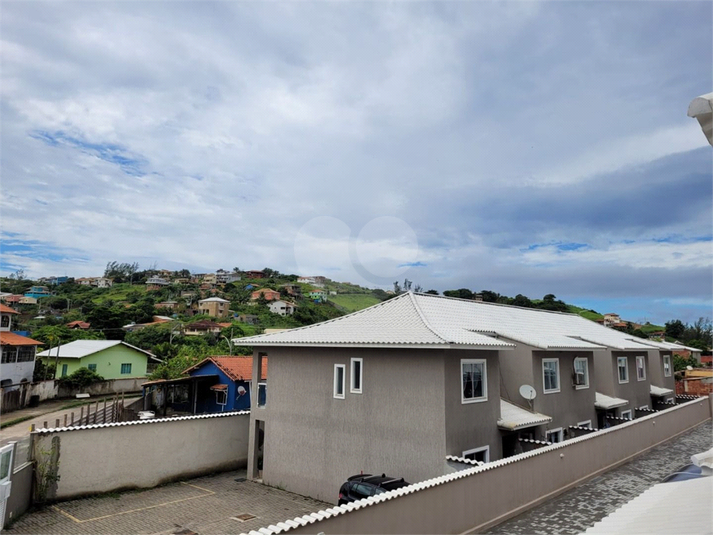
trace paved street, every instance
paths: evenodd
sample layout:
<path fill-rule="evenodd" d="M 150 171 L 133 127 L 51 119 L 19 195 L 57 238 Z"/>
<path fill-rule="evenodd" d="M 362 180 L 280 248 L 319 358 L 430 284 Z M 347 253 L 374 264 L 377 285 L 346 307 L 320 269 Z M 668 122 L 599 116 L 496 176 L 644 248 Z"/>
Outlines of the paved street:
<path fill-rule="evenodd" d="M 690 463 L 690 455 L 710 449 L 713 445 L 713 429 L 710 421 L 705 424 L 649 451 L 623 466 L 597 477 L 535 508 L 493 528 L 487 534 L 540 534 L 544 535 L 581 533 L 589 527 L 663 479 L 667 475 L 683 465 Z M 682 519 L 681 532 L 685 533 L 685 525 Z"/>
<path fill-rule="evenodd" d="M 332 505 L 246 480 L 243 470 L 199 478 L 147 490 L 104 495 L 100 497 L 61 502 L 38 512 L 27 514 L 9 528 L 8 534 L 46 534 L 59 535 L 102 534 L 167 534 L 193 532 L 202 535 L 241 533 L 323 509 Z M 242 521 L 239 515 L 248 515 L 253 518 Z"/>

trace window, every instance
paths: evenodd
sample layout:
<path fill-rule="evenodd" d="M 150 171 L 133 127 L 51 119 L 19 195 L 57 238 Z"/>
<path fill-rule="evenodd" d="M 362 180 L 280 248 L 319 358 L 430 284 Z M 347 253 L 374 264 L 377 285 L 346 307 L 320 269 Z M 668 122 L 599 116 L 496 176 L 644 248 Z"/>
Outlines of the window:
<path fill-rule="evenodd" d="M 333 393 L 333 397 L 339 399 L 345 399 L 345 365 L 341 364 L 334 364 L 334 376 Z"/>
<path fill-rule="evenodd" d="M 267 383 L 258 383 L 258 401 L 257 399 L 258 408 L 264 408 L 266 405 L 267 387 Z"/>
<path fill-rule="evenodd" d="M 95 363 L 93 364 L 88 364 L 88 369 L 93 372 L 96 372 L 97 366 L 97 364 Z"/>
<path fill-rule="evenodd" d="M 667 403 L 672 403 L 673 405 L 674 401 L 674 398 L 672 397 L 670 398 L 666 398 L 665 401 Z"/>
<path fill-rule="evenodd" d="M 1 363 L 11 363 L 16 362 L 17 355 L 17 351 L 15 346 L 2 346 L 2 354 Z"/>
<path fill-rule="evenodd" d="M 485 463 L 489 462 L 489 446 L 488 446 L 478 448 L 469 450 L 463 452 L 463 458 L 467 459 L 481 462 Z"/>
<path fill-rule="evenodd" d="M 629 379 L 628 374 L 628 357 L 618 357 L 617 359 L 618 373 L 618 377 L 619 383 L 628 383 Z"/>
<path fill-rule="evenodd" d="M 667 378 L 671 376 L 671 356 L 669 355 L 664 355 L 663 358 L 663 362 L 664 374 Z"/>
<path fill-rule="evenodd" d="M 362 393 L 362 382 L 363 358 L 351 358 L 351 371 L 350 375 L 351 379 L 350 391 L 351 393 L 360 394 Z"/>
<path fill-rule="evenodd" d="M 589 388 L 588 362 L 587 358 L 578 357 L 574 359 L 574 368 L 575 376 L 574 374 L 575 384 L 577 389 L 582 389 Z"/>
<path fill-rule="evenodd" d="M 563 442 L 563 428 L 557 428 L 547 431 L 546 436 L 547 441 L 552 443 L 556 443 Z"/>
<path fill-rule="evenodd" d="M 35 360 L 35 346 L 18 346 L 18 355 L 17 362 L 31 362 Z"/>
<path fill-rule="evenodd" d="M 645 362 L 645 356 L 636 356 L 637 381 L 641 381 L 646 379 Z"/>
<path fill-rule="evenodd" d="M 631 410 L 621 411 L 621 418 L 632 420 L 632 412 Z"/>
<path fill-rule="evenodd" d="M 121 366 L 121 374 L 129 374 L 131 373 L 132 365 L 131 363 L 122 363 Z"/>
<path fill-rule="evenodd" d="M 559 359 L 543 359 L 543 387 L 544 393 L 552 393 L 560 391 L 559 366 Z"/>
<path fill-rule="evenodd" d="M 578 422 L 577 425 L 578 427 L 582 427 L 591 428 L 591 420 L 587 420 L 587 421 Z"/>
<path fill-rule="evenodd" d="M 461 359 L 461 365 L 462 387 L 462 404 L 487 401 L 487 393 L 486 360 Z"/>
<path fill-rule="evenodd" d="M 67 375 L 68 369 L 68 365 L 63 363 L 61 373 L 61 377 L 66 377 Z"/>
<path fill-rule="evenodd" d="M 2 315 L 1 319 L 1 323 L 0 326 L 3 328 L 8 328 L 10 324 L 10 316 L 8 315 Z"/>

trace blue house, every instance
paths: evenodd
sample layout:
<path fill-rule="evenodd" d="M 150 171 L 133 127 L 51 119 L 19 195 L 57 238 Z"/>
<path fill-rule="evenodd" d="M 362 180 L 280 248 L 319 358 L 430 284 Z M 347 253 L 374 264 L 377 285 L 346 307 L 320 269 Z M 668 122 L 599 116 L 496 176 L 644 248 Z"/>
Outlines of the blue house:
<path fill-rule="evenodd" d="M 46 286 L 32 286 L 24 295 L 25 297 L 29 297 L 37 299 L 44 297 L 50 296 L 52 294 Z"/>
<path fill-rule="evenodd" d="M 199 390 L 197 396 L 195 413 L 209 413 L 238 410 L 250 410 L 250 393 L 253 386 L 261 382 L 266 382 L 267 372 L 267 359 L 263 357 L 263 363 L 260 380 L 253 382 L 252 377 L 252 356 L 213 356 L 205 359 L 183 372 L 194 378 L 203 377 L 217 377 L 217 382 L 213 382 L 207 392 Z"/>

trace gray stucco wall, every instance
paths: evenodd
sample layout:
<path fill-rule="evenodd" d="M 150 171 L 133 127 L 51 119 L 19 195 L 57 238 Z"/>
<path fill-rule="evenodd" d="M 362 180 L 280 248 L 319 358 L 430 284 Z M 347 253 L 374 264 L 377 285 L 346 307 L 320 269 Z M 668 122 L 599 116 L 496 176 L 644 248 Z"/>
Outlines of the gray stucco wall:
<path fill-rule="evenodd" d="M 653 350 L 648 352 L 649 358 L 650 383 L 657 386 L 670 389 L 675 391 L 675 381 L 673 371 L 673 358 L 670 351 L 665 351 Z M 665 376 L 663 361 L 665 355 L 668 355 L 671 364 L 670 369 L 670 376 Z"/>
<path fill-rule="evenodd" d="M 498 351 L 490 351 L 459 350 L 460 351 L 445 351 L 445 405 L 446 455 L 461 456 L 465 451 L 486 446 L 490 447 L 490 461 L 500 459 L 502 455 L 502 440 L 496 424 L 500 414 L 500 377 Z M 487 371 L 487 401 L 462 404 L 461 359 L 485 359 Z"/>
<path fill-rule="evenodd" d="M 269 361 L 267 407 L 252 410 L 251 419 L 265 421 L 263 482 L 336 504 L 340 485 L 350 476 L 359 473 L 385 473 L 414 482 L 442 474 L 445 454 L 444 389 L 444 359 L 442 350 L 371 349 L 349 348 L 265 348 L 257 350 L 266 353 Z M 363 358 L 363 394 L 351 394 L 350 389 L 350 358 Z M 333 395 L 334 364 L 344 364 L 346 368 L 345 399 L 335 399 Z"/>
<path fill-rule="evenodd" d="M 649 357 L 649 351 L 617 351 L 607 350 L 595 357 L 596 375 L 595 383 L 597 391 L 604 394 L 628 400 L 630 405 L 618 409 L 618 414 L 623 410 L 634 409 L 646 405 L 651 408 L 650 384 L 652 366 Z M 617 357 L 628 357 L 628 371 L 629 379 L 627 383 L 619 383 L 617 361 Z M 646 364 L 646 379 L 637 381 L 636 362 L 636 356 L 644 356 Z"/>
<path fill-rule="evenodd" d="M 595 373 L 592 352 L 576 351 L 533 351 L 533 366 L 534 386 L 538 393 L 533 405 L 536 411 L 552 417 L 552 422 L 544 429 L 554 429 L 562 427 L 565 431 L 571 425 L 590 420 L 593 427 L 596 427 L 596 421 L 594 377 Z M 542 360 L 552 358 L 559 358 L 560 382 L 560 391 L 555 393 L 544 393 L 542 367 Z M 589 388 L 582 387 L 578 388 L 573 384 L 574 358 L 587 358 L 589 374 Z"/>

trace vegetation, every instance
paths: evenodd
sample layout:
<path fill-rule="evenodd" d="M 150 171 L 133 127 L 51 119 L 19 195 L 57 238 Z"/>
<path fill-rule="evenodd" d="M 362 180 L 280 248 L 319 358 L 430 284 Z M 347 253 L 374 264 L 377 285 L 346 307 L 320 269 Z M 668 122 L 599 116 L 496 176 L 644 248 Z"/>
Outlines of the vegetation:
<path fill-rule="evenodd" d="M 37 417 L 34 415 L 29 415 L 17 418 L 0 423 L 0 429 L 4 429 L 4 428 L 12 426 L 34 418 Z"/>
<path fill-rule="evenodd" d="M 65 387 L 73 389 L 83 389 L 97 382 L 104 381 L 103 377 L 95 372 L 84 367 L 81 367 L 71 374 L 67 376 L 63 377 L 58 380 L 59 385 Z"/>

